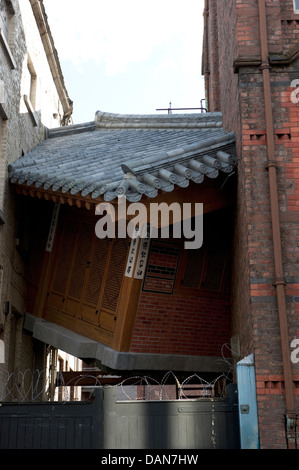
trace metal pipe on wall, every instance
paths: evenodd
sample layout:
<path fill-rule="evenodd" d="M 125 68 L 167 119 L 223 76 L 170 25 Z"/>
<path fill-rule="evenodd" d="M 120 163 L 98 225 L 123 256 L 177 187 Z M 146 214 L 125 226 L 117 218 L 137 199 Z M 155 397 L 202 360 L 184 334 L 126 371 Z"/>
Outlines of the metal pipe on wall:
<path fill-rule="evenodd" d="M 271 92 L 270 71 L 268 44 L 266 11 L 265 0 L 258 0 L 260 32 L 261 50 L 261 68 L 263 80 L 265 107 L 266 128 L 268 159 L 268 167 L 270 194 L 271 212 L 274 256 L 275 270 L 275 279 L 274 284 L 276 288 L 280 329 L 281 343 L 285 389 L 286 411 L 286 422 L 287 442 L 288 448 L 296 448 L 296 418 L 294 398 L 294 386 L 292 378 L 292 368 L 290 354 L 287 313 L 285 286 L 283 271 L 282 250 L 279 214 L 279 207 L 277 183 L 277 164 L 275 158 L 275 138 L 273 120 Z"/>
<path fill-rule="evenodd" d="M 202 60 L 203 58 L 202 69 L 202 73 L 204 76 L 205 90 L 205 94 L 206 106 L 209 111 L 210 95 L 209 72 L 209 60 L 208 53 L 209 55 L 208 40 L 209 33 L 208 30 L 209 24 L 208 20 L 209 14 L 209 7 L 208 0 L 205 0 L 204 7 L 203 17 L 204 19 L 204 26 L 203 49 L 203 55 Z"/>

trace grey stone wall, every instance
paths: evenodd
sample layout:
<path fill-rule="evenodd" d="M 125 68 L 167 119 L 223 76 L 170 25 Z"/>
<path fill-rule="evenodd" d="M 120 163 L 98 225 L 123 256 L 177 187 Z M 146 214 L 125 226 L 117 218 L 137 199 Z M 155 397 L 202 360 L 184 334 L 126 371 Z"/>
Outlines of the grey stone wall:
<path fill-rule="evenodd" d="M 0 38 L 0 225 L 0 339 L 5 350 L 5 362 L 0 365 L 0 386 L 2 376 L 17 369 L 22 370 L 33 367 L 34 361 L 33 343 L 30 337 L 23 334 L 23 324 L 26 265 L 18 247 L 18 197 L 10 184 L 8 178 L 8 165 L 39 144 L 46 136 L 47 128 L 58 127 L 63 111 L 32 8 L 30 0 L 3 0 L 4 9 L 1 11 L 5 18 L 7 29 L 1 29 Z"/>

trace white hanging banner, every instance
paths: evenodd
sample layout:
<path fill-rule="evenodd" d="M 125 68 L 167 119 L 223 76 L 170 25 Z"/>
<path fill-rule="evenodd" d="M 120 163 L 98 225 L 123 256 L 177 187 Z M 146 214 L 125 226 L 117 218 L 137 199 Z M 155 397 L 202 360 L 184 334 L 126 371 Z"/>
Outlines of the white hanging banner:
<path fill-rule="evenodd" d="M 150 242 L 150 225 L 148 225 L 146 235 L 145 237 L 141 238 L 140 242 L 139 249 L 138 257 L 135 270 L 134 278 L 137 279 L 143 279 L 144 277 L 149 252 Z"/>
<path fill-rule="evenodd" d="M 55 205 L 53 211 L 51 223 L 49 233 L 47 242 L 46 247 L 46 251 L 51 253 L 53 245 L 56 229 L 59 213 L 60 207 L 60 203 L 55 203 Z"/>
<path fill-rule="evenodd" d="M 132 277 L 134 266 L 138 250 L 139 237 L 136 238 L 132 238 L 131 242 L 130 247 L 125 274 L 126 277 Z"/>

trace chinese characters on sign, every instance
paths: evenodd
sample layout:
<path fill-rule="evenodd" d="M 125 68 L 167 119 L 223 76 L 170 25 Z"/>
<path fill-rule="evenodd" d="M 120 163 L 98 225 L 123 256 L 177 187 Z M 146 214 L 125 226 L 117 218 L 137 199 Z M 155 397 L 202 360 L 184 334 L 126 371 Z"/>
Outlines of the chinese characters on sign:
<path fill-rule="evenodd" d="M 135 269 L 134 278 L 137 279 L 143 279 L 146 267 L 149 250 L 150 242 L 150 225 L 147 229 L 146 237 L 142 238 L 136 237 L 132 238 L 126 269 L 125 274 L 126 277 L 132 277 L 136 258 L 138 253 L 138 256 Z"/>
<path fill-rule="evenodd" d="M 129 252 L 126 269 L 125 274 L 126 277 L 132 277 L 133 270 L 136 257 L 136 254 L 138 249 L 138 245 L 139 239 L 137 238 L 132 238 Z"/>
<path fill-rule="evenodd" d="M 148 239 L 141 239 L 140 244 L 138 258 L 135 270 L 135 273 L 134 278 L 137 279 L 143 279 L 145 271 L 148 256 L 150 240 Z"/>

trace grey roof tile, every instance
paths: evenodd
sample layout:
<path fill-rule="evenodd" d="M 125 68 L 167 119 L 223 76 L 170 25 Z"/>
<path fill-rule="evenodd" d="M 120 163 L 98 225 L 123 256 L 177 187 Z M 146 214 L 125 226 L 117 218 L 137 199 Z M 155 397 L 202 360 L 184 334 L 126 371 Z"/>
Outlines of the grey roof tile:
<path fill-rule="evenodd" d="M 222 117 L 220 113 L 185 114 L 169 115 L 124 115 L 105 113 L 98 111 L 93 122 L 49 130 L 47 139 L 27 154 L 21 157 L 9 167 L 10 175 L 12 183 L 38 187 L 64 193 L 97 199 L 102 196 L 106 201 L 110 201 L 120 195 L 125 195 L 129 201 L 139 201 L 144 194 L 149 197 L 155 197 L 159 190 L 168 192 L 173 190 L 175 186 L 188 187 L 190 180 L 200 184 L 205 177 L 216 178 L 220 172 L 231 173 L 236 165 L 234 148 L 235 142 L 234 134 L 225 132 L 222 127 Z"/>

